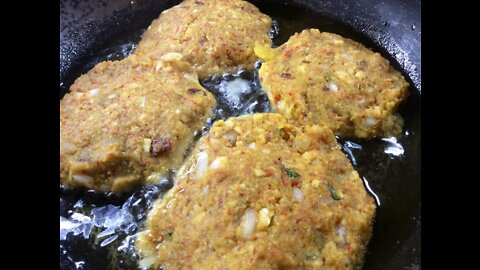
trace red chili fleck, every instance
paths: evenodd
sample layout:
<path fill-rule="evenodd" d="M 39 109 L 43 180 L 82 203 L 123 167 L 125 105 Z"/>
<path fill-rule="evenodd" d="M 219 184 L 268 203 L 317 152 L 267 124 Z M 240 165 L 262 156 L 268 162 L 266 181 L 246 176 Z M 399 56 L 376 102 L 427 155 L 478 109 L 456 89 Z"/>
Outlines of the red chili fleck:
<path fill-rule="evenodd" d="M 279 94 L 276 94 L 274 97 L 274 102 L 277 103 L 280 101 L 281 97 Z"/>
<path fill-rule="evenodd" d="M 352 250 L 351 249 L 351 245 L 352 244 L 349 243 L 345 244 L 345 249 L 348 251 Z"/>
<path fill-rule="evenodd" d="M 272 176 L 274 174 L 272 170 L 268 168 L 267 168 L 263 170 L 265 171 L 263 172 L 265 172 L 267 176 Z"/>
<path fill-rule="evenodd" d="M 188 91 L 191 95 L 192 93 L 192 95 L 197 93 L 201 91 L 201 90 L 194 88 L 189 88 Z"/>
<path fill-rule="evenodd" d="M 152 142 L 150 152 L 152 156 L 157 157 L 171 150 L 171 142 L 169 137 L 159 137 L 152 138 Z"/>
<path fill-rule="evenodd" d="M 290 49 L 286 51 L 285 50 L 284 55 L 286 57 L 291 57 L 292 53 L 293 53 L 293 49 Z"/>
<path fill-rule="evenodd" d="M 301 187 L 300 182 L 295 180 L 291 180 L 291 185 L 296 187 L 299 188 Z"/>
<path fill-rule="evenodd" d="M 194 3 L 198 5 L 204 5 L 204 3 L 199 1 L 195 1 Z"/>
<path fill-rule="evenodd" d="M 285 51 L 284 54 L 285 57 L 291 57 L 294 51 L 296 51 L 299 47 L 300 46 L 296 46 L 292 48 Z"/>
<path fill-rule="evenodd" d="M 324 86 L 322 90 L 326 92 L 330 90 L 329 89 L 327 86 Z"/>

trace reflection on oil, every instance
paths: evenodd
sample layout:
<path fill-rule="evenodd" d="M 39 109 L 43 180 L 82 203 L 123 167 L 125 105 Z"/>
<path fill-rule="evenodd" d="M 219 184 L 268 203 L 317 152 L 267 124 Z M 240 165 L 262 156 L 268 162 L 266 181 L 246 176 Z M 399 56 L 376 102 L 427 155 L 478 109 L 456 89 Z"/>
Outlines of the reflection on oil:
<path fill-rule="evenodd" d="M 377 206 L 380 206 L 381 204 L 380 200 L 378 196 L 372 189 L 369 184 L 368 180 L 364 177 L 362 177 L 365 186 L 368 191 L 375 199 Z"/>
<path fill-rule="evenodd" d="M 97 240 L 102 240 L 99 247 L 103 247 L 115 241 L 118 237 L 118 233 L 122 232 L 128 234 L 134 231 L 138 226 L 134 219 L 132 214 L 129 209 L 133 197 L 130 197 L 123 205 L 122 207 L 111 205 L 93 208 L 87 216 L 79 212 L 75 212 L 68 218 L 60 216 L 60 240 L 66 240 L 69 233 L 73 234 L 75 236 L 80 235 L 85 239 L 89 239 L 93 229 L 97 229 L 101 231 L 95 236 Z M 82 207 L 84 206 L 84 202 L 81 199 L 74 205 L 82 211 Z"/>
<path fill-rule="evenodd" d="M 384 141 L 388 143 L 387 146 L 384 151 L 385 153 L 393 156 L 398 157 L 402 156 L 404 154 L 404 150 L 403 146 L 399 143 L 395 137 L 391 137 L 387 138 L 383 138 L 382 141 Z"/>
<path fill-rule="evenodd" d="M 60 226 L 60 240 L 61 266 L 66 269 L 135 269 L 137 263 L 133 245 L 136 232 L 140 229 L 153 202 L 171 187 L 172 180 L 161 181 L 155 185 L 142 187 L 132 193 L 113 202 L 110 197 L 98 194 L 91 198 L 85 198 L 86 192 L 73 196 L 61 189 Z M 216 96 L 218 104 L 214 118 L 209 122 L 210 126 L 214 121 L 244 114 L 250 114 L 258 112 L 267 112 L 271 111 L 268 99 L 262 90 L 258 78 L 258 69 L 262 63 L 258 62 L 255 67 L 255 72 L 249 72 L 242 70 L 235 73 L 216 76 L 200 83 Z M 404 147 L 393 137 L 368 141 L 339 140 L 343 150 L 362 177 L 366 188 L 375 199 L 378 206 L 382 203 L 373 188 L 381 194 L 385 207 L 389 202 L 385 197 L 386 186 L 382 186 L 373 176 L 369 175 L 373 189 L 365 176 L 370 171 L 375 171 L 374 167 L 367 166 L 373 162 L 380 167 L 379 162 L 388 161 L 392 163 L 399 163 L 404 157 Z M 317 24 L 300 19 L 313 17 L 299 14 L 298 17 L 290 18 L 289 15 L 275 16 L 271 35 L 275 37 L 274 46 L 278 46 L 287 40 L 292 33 Z M 99 53 L 85 67 L 86 71 L 99 61 L 123 59 L 135 49 L 135 45 L 132 41 L 112 47 Z M 325 18 L 320 29 L 338 32 L 344 29 Z M 66 89 L 71 83 L 61 81 L 60 87 Z M 410 135 L 407 129 L 405 135 Z M 322 19 L 315 16 L 315 20 Z M 292 13 L 287 9 L 286 13 Z"/>
<path fill-rule="evenodd" d="M 352 163 L 352 164 L 356 166 L 357 164 L 357 162 L 354 155 L 352 151 L 354 149 L 361 150 L 362 148 L 363 147 L 359 144 L 349 141 L 345 141 L 340 145 L 342 145 L 342 149 L 346 152 Z M 337 139 L 338 141 L 338 136 Z"/>

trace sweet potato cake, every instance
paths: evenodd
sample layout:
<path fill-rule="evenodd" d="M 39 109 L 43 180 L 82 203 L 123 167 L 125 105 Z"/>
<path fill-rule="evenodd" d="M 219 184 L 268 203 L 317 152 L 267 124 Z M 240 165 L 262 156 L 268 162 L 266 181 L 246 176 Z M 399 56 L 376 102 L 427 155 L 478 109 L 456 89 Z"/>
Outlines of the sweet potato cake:
<path fill-rule="evenodd" d="M 86 188 L 104 192 L 109 191 L 118 192 L 145 181 L 155 181 L 167 173 L 168 169 L 175 169 L 183 163 L 185 150 L 192 143 L 195 131 L 200 130 L 206 120 L 211 114 L 211 109 L 216 103 L 214 97 L 199 84 L 195 71 L 176 53 L 169 53 L 158 61 L 139 55 L 132 55 L 121 61 L 109 61 L 98 64 L 90 71 L 77 79 L 60 103 L 60 180 L 65 186 L 75 188 Z"/>
<path fill-rule="evenodd" d="M 315 125 L 301 127 L 291 126 L 280 114 L 253 114 L 216 122 L 208 134 L 200 139 L 186 163 L 178 172 L 175 186 L 163 198 L 156 202 L 148 217 L 145 230 L 137 238 L 136 247 L 142 256 L 141 266 L 146 268 L 179 269 L 355 269 L 362 264 L 365 248 L 370 237 L 372 221 L 375 213 L 375 204 L 365 189 L 361 179 L 339 147 L 331 130 L 325 126 Z"/>
<path fill-rule="evenodd" d="M 162 12 L 158 19 L 154 20 L 139 43 L 136 51 L 157 59 L 167 52 L 180 52 L 184 57 L 195 69 L 202 80 L 210 75 L 233 71 L 242 68 L 253 70 L 254 62 L 258 59 L 254 53 L 254 47 L 255 41 L 268 46 L 272 43 L 269 34 L 272 21 L 270 17 L 260 12 L 257 7 L 245 1 L 237 0 L 186 0 L 180 4 Z"/>
<path fill-rule="evenodd" d="M 403 120 L 396 112 L 399 105 L 408 95 L 408 84 L 400 73 L 393 68 L 379 53 L 374 53 L 359 43 L 332 33 L 321 32 L 316 29 L 308 29 L 294 35 L 284 44 L 276 49 L 271 49 L 260 44 L 256 46 L 256 53 L 265 60 L 259 72 L 262 86 L 267 93 L 274 111 L 282 114 L 290 121 L 299 124 L 325 122 L 338 136 L 345 137 L 370 138 L 370 137 L 396 135 L 402 132 Z"/>

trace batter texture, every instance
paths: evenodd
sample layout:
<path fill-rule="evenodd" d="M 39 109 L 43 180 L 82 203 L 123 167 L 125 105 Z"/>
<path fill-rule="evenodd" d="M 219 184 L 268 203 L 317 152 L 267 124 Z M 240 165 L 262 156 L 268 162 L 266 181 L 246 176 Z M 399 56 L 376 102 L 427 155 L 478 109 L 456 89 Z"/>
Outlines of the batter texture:
<path fill-rule="evenodd" d="M 272 43 L 268 34 L 271 27 L 271 18 L 259 11 L 257 7 L 247 2 L 239 0 L 187 0 L 178 5 L 162 12 L 158 19 L 154 20 L 139 43 L 136 51 L 157 59 L 167 52 L 178 52 L 184 55 L 184 59 L 192 65 L 202 80 L 210 75 L 230 72 L 243 68 L 252 70 L 257 57 L 254 52 L 255 41 L 268 46 Z"/>
<path fill-rule="evenodd" d="M 354 269 L 362 264 L 365 248 L 370 237 L 375 208 L 372 198 L 368 195 L 358 174 L 340 149 L 331 130 L 325 126 L 317 125 L 298 127 L 288 124 L 285 118 L 278 114 L 254 114 L 216 122 L 209 133 L 200 139 L 187 163 L 178 171 L 176 185 L 163 198 L 156 202 L 148 217 L 145 230 L 137 239 L 136 246 L 143 258 L 139 263 L 144 267 L 171 269 Z"/>
<path fill-rule="evenodd" d="M 277 49 L 273 49 L 257 44 L 255 50 L 258 55 L 265 60 L 259 72 L 262 85 L 267 93 L 274 111 L 278 112 L 285 116 L 288 120 L 298 124 L 325 122 L 338 136 L 347 137 L 368 138 L 378 136 L 398 135 L 402 131 L 403 119 L 396 111 L 398 107 L 408 94 L 408 84 L 400 73 L 393 68 L 379 53 L 375 53 L 358 43 L 335 34 L 322 32 L 316 29 L 308 29 L 294 35 L 284 44 Z"/>
<path fill-rule="evenodd" d="M 154 182 L 166 174 L 169 170 L 178 168 L 184 160 L 184 152 L 193 140 L 194 132 L 201 129 L 205 121 L 211 114 L 211 109 L 216 103 L 214 97 L 199 85 L 197 76 L 188 63 L 181 60 L 182 56 L 177 53 L 169 53 L 158 61 L 139 55 L 133 55 L 123 60 L 102 62 L 86 74 L 79 77 L 71 87 L 70 91 L 60 102 L 60 181 L 67 187 L 119 192 L 146 181 Z"/>

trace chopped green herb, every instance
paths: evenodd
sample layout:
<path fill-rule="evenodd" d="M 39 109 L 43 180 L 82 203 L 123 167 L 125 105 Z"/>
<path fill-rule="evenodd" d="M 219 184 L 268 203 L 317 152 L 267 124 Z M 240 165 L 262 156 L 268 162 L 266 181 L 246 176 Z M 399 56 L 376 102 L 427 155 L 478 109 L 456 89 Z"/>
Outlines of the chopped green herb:
<path fill-rule="evenodd" d="M 330 82 L 331 80 L 330 74 L 329 76 L 328 74 L 324 76 L 324 79 L 326 82 Z"/>
<path fill-rule="evenodd" d="M 314 254 L 307 254 L 306 256 L 306 260 L 315 260 L 318 256 L 320 254 L 316 253 L 312 253 Z"/>
<path fill-rule="evenodd" d="M 169 237 L 172 237 L 173 236 L 173 232 L 169 232 L 167 233 Z"/>
<path fill-rule="evenodd" d="M 332 184 L 329 181 L 328 183 L 328 187 L 333 199 L 336 200 L 341 200 L 342 198 L 343 197 L 339 194 L 337 192 L 334 188 Z"/>
<path fill-rule="evenodd" d="M 301 175 L 293 170 L 293 169 L 285 167 L 285 170 L 287 174 L 290 178 L 297 178 Z"/>

